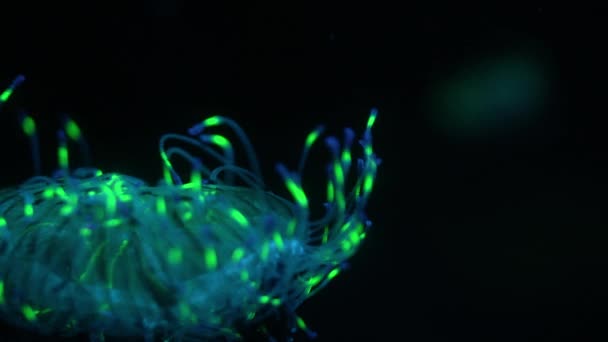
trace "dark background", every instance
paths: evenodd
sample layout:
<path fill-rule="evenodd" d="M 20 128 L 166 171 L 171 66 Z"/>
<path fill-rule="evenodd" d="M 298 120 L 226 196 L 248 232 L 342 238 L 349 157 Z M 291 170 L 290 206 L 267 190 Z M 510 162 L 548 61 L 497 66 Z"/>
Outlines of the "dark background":
<path fill-rule="evenodd" d="M 321 122 L 334 134 L 341 134 L 341 127 L 350 126 L 361 132 L 371 106 L 380 110 L 374 132 L 377 153 L 383 160 L 368 213 L 375 225 L 358 254 L 351 261 L 352 268 L 303 305 L 300 313 L 322 341 L 385 340 L 422 341 L 603 341 L 605 337 L 607 277 L 606 159 L 605 42 L 606 10 L 599 8 L 562 8 L 533 5 L 472 6 L 432 4 L 395 6 L 282 4 L 269 6 L 216 4 L 194 6 L 178 1 L 157 0 L 139 4 L 68 6 L 49 4 L 15 10 L 1 24 L 0 84 L 7 85 L 20 72 L 28 78 L 1 115 L 2 187 L 17 183 L 31 176 L 30 153 L 13 114 L 19 105 L 31 110 L 37 120 L 43 142 L 43 166 L 46 174 L 55 169 L 54 133 L 64 112 L 78 121 L 91 146 L 96 167 L 128 174 L 153 182 L 161 176 L 157 144 L 161 133 L 182 132 L 203 118 L 218 113 L 234 118 L 248 132 L 259 155 L 267 182 L 280 194 L 281 183 L 273 168 L 278 160 L 295 167 L 305 135 Z M 318 148 L 311 162 L 308 188 L 323 190 L 324 183 L 314 173 L 328 157 Z"/>

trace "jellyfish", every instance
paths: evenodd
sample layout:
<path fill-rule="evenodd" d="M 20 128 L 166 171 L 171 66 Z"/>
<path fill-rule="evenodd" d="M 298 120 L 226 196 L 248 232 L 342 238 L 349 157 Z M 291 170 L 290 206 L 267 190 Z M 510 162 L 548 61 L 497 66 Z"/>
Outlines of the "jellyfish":
<path fill-rule="evenodd" d="M 146 341 L 217 340 L 242 341 L 244 328 L 256 326 L 263 330 L 265 320 L 278 312 L 285 315 L 290 336 L 302 330 L 312 338 L 316 335 L 296 312 L 301 303 L 313 296 L 343 271 L 346 261 L 358 250 L 371 224 L 364 211 L 372 191 L 379 161 L 373 149 L 371 132 L 378 110 L 372 109 L 359 142 L 360 157 L 353 159 L 354 131 L 346 128 L 342 139 L 330 136 L 323 139 L 331 157 L 326 169 L 324 214 L 313 219 L 307 193 L 302 185 L 302 173 L 312 146 L 323 137 L 324 126 L 319 126 L 306 136 L 300 160 L 295 169 L 277 163 L 276 170 L 289 195 L 283 197 L 266 190 L 255 153 L 247 136 L 236 122 L 224 116 L 211 116 L 194 125 L 184 134 L 166 134 L 161 137 L 159 147 L 163 176 L 155 186 L 133 176 L 86 167 L 71 168 L 69 164 L 72 144 L 86 150 L 87 146 L 77 123 L 67 117 L 58 133 L 57 171 L 50 176 L 39 175 L 37 127 L 31 114 L 21 113 L 22 130 L 31 142 L 36 175 L 16 186 L 0 190 L 0 317 L 11 325 L 43 335 L 64 336 L 87 334 L 93 342 L 109 337 L 142 337 Z M 0 97 L 0 106 L 7 102 L 12 92 L 25 79 L 20 75 Z M 247 166 L 237 165 L 234 150 L 238 143 L 247 154 Z M 178 159 L 190 166 L 189 174 L 180 174 L 174 165 Z M 233 142 L 217 131 L 223 127 L 238 138 Z"/>

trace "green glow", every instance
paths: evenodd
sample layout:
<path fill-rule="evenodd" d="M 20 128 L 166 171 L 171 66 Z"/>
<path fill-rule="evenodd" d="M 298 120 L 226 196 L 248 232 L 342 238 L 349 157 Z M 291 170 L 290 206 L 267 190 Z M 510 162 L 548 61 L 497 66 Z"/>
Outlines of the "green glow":
<path fill-rule="evenodd" d="M 92 230 L 90 228 L 86 227 L 80 229 L 80 235 L 83 237 L 88 237 L 92 234 Z"/>
<path fill-rule="evenodd" d="M 262 249 L 260 255 L 261 260 L 265 262 L 266 261 L 268 260 L 270 249 L 270 244 L 267 242 L 266 242 L 262 245 Z"/>
<path fill-rule="evenodd" d="M 344 239 L 341 243 L 341 247 L 343 251 L 347 252 L 352 249 L 352 245 L 349 241 L 345 240 Z"/>
<path fill-rule="evenodd" d="M 243 258 L 245 253 L 243 248 L 238 247 L 238 248 L 235 249 L 232 254 L 232 259 L 234 262 L 238 262 Z"/>
<path fill-rule="evenodd" d="M 211 248 L 207 248 L 206 250 L 205 248 L 205 263 L 208 269 L 212 270 L 216 269 L 218 263 L 217 259 L 217 255 L 215 249 Z"/>
<path fill-rule="evenodd" d="M 118 196 L 120 196 L 124 194 L 124 192 L 125 188 L 123 187 L 124 183 L 124 181 L 119 179 L 114 183 L 113 187 L 114 193 Z"/>
<path fill-rule="evenodd" d="M 248 220 L 247 219 L 241 212 L 234 208 L 233 208 L 229 210 L 229 214 L 231 218 L 235 220 L 239 225 L 243 227 L 247 227 L 249 224 Z"/>
<path fill-rule="evenodd" d="M 306 139 L 305 146 L 306 148 L 310 148 L 318 138 L 320 135 L 321 130 L 320 129 L 316 129 L 310 133 L 309 134 Z"/>
<path fill-rule="evenodd" d="M 39 312 L 39 310 L 34 310 L 31 306 L 27 305 L 23 305 L 25 306 L 22 306 L 22 312 L 26 320 L 30 321 L 35 321 L 37 317 L 36 317 Z"/>
<path fill-rule="evenodd" d="M 334 198 L 334 187 L 332 182 L 328 182 L 327 187 L 327 198 L 328 202 L 333 202 Z"/>
<path fill-rule="evenodd" d="M 114 194 L 108 187 L 103 187 L 103 191 L 106 196 L 106 202 L 107 214 L 110 216 L 114 216 L 116 212 L 117 204 L 116 196 Z"/>
<path fill-rule="evenodd" d="M 35 122 L 32 117 L 28 116 L 25 116 L 22 122 L 22 128 L 24 132 L 27 136 L 31 136 L 35 134 L 36 128 Z"/>
<path fill-rule="evenodd" d="M 174 184 L 173 183 L 173 180 L 169 167 L 165 166 L 163 169 L 163 177 L 166 183 L 170 185 Z M 167 165 L 172 165 L 167 161 L 166 161 Z"/>
<path fill-rule="evenodd" d="M 352 158 L 351 153 L 349 150 L 344 150 L 342 153 L 342 163 L 346 165 L 346 164 L 350 164 L 352 162 Z"/>
<path fill-rule="evenodd" d="M 259 302 L 262 304 L 266 304 L 270 302 L 270 297 L 266 295 L 262 295 L 261 297 L 260 295 Z"/>
<path fill-rule="evenodd" d="M 288 189 L 294 197 L 296 201 L 301 207 L 308 208 L 308 201 L 306 196 L 302 188 L 291 179 L 287 179 L 286 181 L 285 179 L 285 184 Z"/>
<path fill-rule="evenodd" d="M 69 138 L 73 140 L 79 140 L 81 136 L 80 128 L 78 126 L 74 121 L 70 119 L 66 122 L 65 127 L 66 132 Z"/>
<path fill-rule="evenodd" d="M 68 150 L 66 146 L 60 146 L 58 149 L 58 163 L 60 167 L 61 168 L 66 169 L 68 166 Z"/>
<path fill-rule="evenodd" d="M 66 192 L 65 191 L 62 187 L 57 187 L 55 190 L 55 194 L 61 198 L 66 198 L 67 196 Z"/>
<path fill-rule="evenodd" d="M 301 317 L 297 316 L 296 318 L 296 322 L 299 328 L 303 330 L 306 330 L 307 328 L 307 326 L 303 319 Z"/>
<path fill-rule="evenodd" d="M 327 278 L 328 280 L 332 280 L 334 278 L 339 274 L 340 270 L 339 268 L 334 268 L 336 269 L 331 270 L 327 276 Z"/>
<path fill-rule="evenodd" d="M 181 206 L 180 211 L 184 213 L 182 213 L 182 218 L 185 222 L 186 221 L 190 220 L 193 216 L 193 210 L 192 205 L 188 202 L 183 201 L 185 202 L 180 202 L 179 204 L 180 208 Z"/>
<path fill-rule="evenodd" d="M 13 92 L 13 90 L 12 88 L 8 88 L 1 94 L 0 95 L 0 102 L 5 102 L 9 99 Z"/>
<path fill-rule="evenodd" d="M 277 231 L 272 229 L 255 244 L 255 256 L 249 253 L 249 248 L 241 243 L 251 233 L 246 229 L 260 221 L 260 215 L 274 209 L 272 198 L 268 199 L 267 206 L 248 206 L 238 201 L 229 201 L 235 208 L 214 205 L 211 198 L 206 198 L 214 186 L 205 185 L 202 191 L 188 191 L 178 187 L 159 187 L 157 191 L 145 192 L 141 205 L 136 202 L 140 193 L 127 177 L 113 176 L 102 179 L 96 179 L 81 188 L 74 188 L 70 184 L 58 182 L 57 185 L 43 185 L 34 193 L 35 202 L 22 199 L 18 211 L 24 210 L 23 216 L 34 216 L 34 208 L 37 217 L 46 212 L 45 207 L 39 202 L 42 197 L 55 198 L 51 202 L 54 216 L 71 214 L 79 203 L 74 201 L 84 194 L 83 202 L 90 201 L 96 205 L 86 208 L 86 216 L 91 216 L 91 220 L 106 226 L 121 226 L 111 231 L 102 230 L 93 230 L 83 222 L 73 227 L 81 237 L 75 236 L 74 243 L 83 245 L 89 249 L 83 249 L 82 262 L 88 261 L 86 271 L 80 266 L 75 275 L 80 275 L 80 281 L 85 280 L 91 284 L 77 284 L 81 286 L 86 286 L 99 284 L 110 287 L 117 284 L 117 288 L 134 285 L 136 274 L 126 274 L 123 280 L 121 269 L 128 265 L 120 265 L 130 261 L 130 252 L 142 257 L 136 248 L 126 249 L 128 244 L 137 242 L 121 239 L 131 236 L 138 238 L 140 233 L 145 237 L 145 231 L 138 231 L 139 226 L 145 222 L 132 222 L 117 208 L 122 208 L 122 201 L 133 201 L 134 209 L 142 209 L 140 214 L 153 215 L 158 222 L 151 222 L 147 224 L 158 225 L 180 222 L 179 217 L 189 220 L 195 212 L 200 222 L 182 225 L 179 232 L 186 235 L 197 234 L 201 227 L 211 223 L 213 231 L 212 240 L 217 239 L 218 245 L 201 241 L 203 251 L 199 248 L 194 255 L 188 253 L 189 244 L 176 243 L 162 246 L 164 240 L 166 244 L 169 236 L 158 236 L 158 232 L 149 235 L 161 244 L 152 246 L 152 253 L 160 252 L 160 266 L 183 265 L 174 268 L 168 267 L 174 271 L 185 272 L 185 277 L 190 277 L 190 267 L 203 267 L 203 271 L 221 269 L 212 273 L 223 272 L 223 266 L 230 266 L 230 260 L 235 263 L 230 268 L 237 283 L 239 276 L 244 283 L 235 285 L 245 287 L 253 286 L 254 295 L 253 302 L 244 302 L 242 313 L 247 313 L 258 308 L 255 297 L 259 296 L 259 303 L 277 306 L 283 305 L 282 299 L 290 300 L 290 293 L 286 294 L 275 289 L 265 289 L 265 276 L 261 268 L 270 260 L 271 265 L 278 258 L 290 256 L 276 251 L 288 247 L 288 254 L 294 254 L 290 250 L 300 246 L 291 242 L 311 238 L 314 244 L 321 242 L 325 245 L 317 257 L 307 260 L 293 272 L 297 280 L 300 293 L 306 290 L 313 295 L 319 288 L 319 284 L 323 284 L 340 274 L 340 268 L 334 268 L 342 259 L 351 255 L 341 251 L 340 247 L 346 251 L 357 247 L 363 235 L 359 230 L 352 227 L 358 223 L 357 216 L 352 214 L 364 209 L 353 196 L 351 191 L 344 188 L 345 177 L 350 162 L 357 157 L 356 152 L 351 156 L 350 150 L 343 150 L 335 156 L 329 175 L 331 180 L 327 185 L 327 196 L 332 202 L 331 218 L 314 222 L 313 233 L 309 234 L 309 225 L 306 220 L 298 221 L 303 216 L 297 215 L 278 219 Z M 284 182 L 293 199 L 288 202 L 298 205 L 301 213 L 310 205 L 305 191 L 298 175 L 289 174 L 285 177 Z M 375 173 L 375 161 L 367 159 L 364 174 L 352 182 L 363 194 L 371 191 Z M 30 306 L 21 307 L 24 316 L 29 320 L 47 320 L 40 314 L 45 310 L 35 310 L 45 303 L 33 301 Z M 158 295 L 164 295 L 168 290 L 152 270 L 147 270 L 146 281 Z M 190 307 L 176 299 L 179 304 L 174 308 L 178 317 L 195 320 L 191 310 L 198 311 L 200 308 L 194 306 Z M 231 148 L 231 143 L 222 135 L 207 135 L 222 160 L 221 152 L 218 147 Z M 70 139 L 80 139 L 80 129 L 71 120 L 66 123 L 65 130 Z M 13 288 L 10 283 L 6 283 L 8 288 L 4 291 L 4 284 L 0 280 L 0 304 L 5 303 L 4 292 L 8 293 L 7 300 L 11 303 Z M 63 152 L 65 161 L 59 163 L 68 167 L 68 150 L 66 144 L 73 144 L 64 140 L 58 151 L 58 157 L 61 162 Z M 202 177 L 208 173 L 206 168 L 203 175 L 198 171 L 191 171 L 190 183 L 202 186 Z M 321 135 L 318 129 L 308 135 L 306 141 L 307 148 L 314 144 Z M 213 316 L 215 308 L 211 305 L 200 319 L 209 318 L 208 322 L 219 317 Z M 63 217 L 50 218 L 39 226 L 62 224 Z M 218 116 L 203 121 L 206 126 L 221 124 Z M 344 233 L 337 231 L 344 221 L 351 221 L 352 225 Z M 165 165 L 164 170 L 170 178 L 173 170 L 169 164 Z M 307 325 L 297 316 L 297 325 L 302 329 Z M 0 228 L 7 225 L 7 220 L 0 216 Z M 206 200 L 202 207 L 198 206 L 197 198 Z M 194 205 L 191 211 L 185 211 L 183 205 Z M 229 243 L 226 249 L 220 249 L 223 240 Z M 100 234 L 100 241 L 94 242 L 92 238 Z M 106 234 L 111 234 L 116 239 L 104 238 Z M 230 159 L 232 151 L 228 151 L 226 159 Z M 372 116 L 368 122 L 369 127 L 373 124 Z M 297 240 L 289 235 L 299 234 Z M 216 227 L 216 223 L 221 223 L 224 228 Z M 224 189 L 219 186 L 217 192 L 221 193 Z M 17 307 L 18 311 L 21 305 L 29 302 L 21 302 Z M 117 283 L 113 285 L 113 277 L 117 278 Z M 275 214 L 282 215 L 284 211 L 280 210 Z M 198 264 L 188 266 L 191 261 Z M 171 217 L 166 216 L 168 212 L 172 213 Z M 351 186 L 349 177 L 346 182 Z M 321 189 L 321 198 L 325 189 Z M 184 149 L 185 154 L 191 152 Z M 232 194 L 226 189 L 227 195 Z M 60 188 L 62 183 L 66 188 Z M 300 299 L 306 299 L 306 294 Z M 180 196 L 173 196 L 177 192 Z M 360 202 L 365 204 L 364 198 Z"/>
<path fill-rule="evenodd" d="M 282 238 L 279 232 L 275 231 L 273 234 L 273 239 L 278 248 L 281 250 L 284 248 L 284 243 Z"/>
<path fill-rule="evenodd" d="M 187 221 L 191 220 L 193 216 L 193 213 L 190 211 L 188 211 L 184 213 L 183 212 L 182 219 L 184 222 Z"/>
<path fill-rule="evenodd" d="M 377 111 L 374 109 L 373 109 L 370 114 L 370 117 L 368 118 L 367 125 L 367 129 L 371 129 L 375 122 L 377 115 Z"/>
<path fill-rule="evenodd" d="M 359 222 L 358 222 L 356 226 L 355 231 L 358 234 L 363 234 L 364 232 L 364 227 L 363 223 Z"/>
<path fill-rule="evenodd" d="M 183 258 L 183 252 L 181 249 L 177 248 L 170 248 L 168 252 L 168 262 L 173 265 L 176 265 L 181 263 Z"/>
<path fill-rule="evenodd" d="M 166 153 L 164 153 L 166 152 L 161 150 L 160 152 L 160 156 L 165 166 L 171 167 L 171 164 L 169 159 Z"/>
<path fill-rule="evenodd" d="M 357 245 L 361 242 L 360 233 L 356 231 L 351 231 L 349 234 L 349 238 L 351 242 L 353 245 Z"/>
<path fill-rule="evenodd" d="M 124 203 L 124 202 L 128 202 L 132 200 L 133 198 L 134 197 L 130 194 L 122 194 L 118 196 L 120 201 Z"/>
<path fill-rule="evenodd" d="M 180 314 L 182 318 L 182 319 L 186 319 L 191 313 L 191 311 L 188 305 L 184 302 L 180 302 L 179 306 Z"/>
<path fill-rule="evenodd" d="M 111 228 L 116 227 L 122 224 L 123 220 L 119 218 L 112 218 L 114 219 L 110 219 L 104 222 L 104 226 L 108 228 Z"/>
<path fill-rule="evenodd" d="M 221 122 L 221 118 L 217 116 L 213 116 L 204 120 L 202 124 L 207 127 L 219 125 Z"/>
<path fill-rule="evenodd" d="M 55 190 L 51 187 L 47 187 L 43 192 L 43 194 L 42 194 L 45 199 L 49 199 L 52 198 L 55 192 Z"/>
<path fill-rule="evenodd" d="M 338 207 L 338 209 L 342 211 L 345 210 L 345 205 L 346 207 L 344 193 L 342 192 L 338 192 L 336 198 L 336 203 Z"/>
<path fill-rule="evenodd" d="M 322 279 L 322 277 L 318 275 L 312 277 L 307 281 L 307 285 L 312 288 L 313 287 L 319 283 Z"/>
<path fill-rule="evenodd" d="M 0 281 L 0 305 L 4 304 L 5 303 L 4 294 L 4 285 L 3 281 Z"/>
<path fill-rule="evenodd" d="M 201 172 L 194 170 L 192 170 L 191 175 L 190 181 L 196 188 L 200 188 L 201 184 L 202 184 L 202 177 Z"/>
<path fill-rule="evenodd" d="M 329 232 L 329 227 L 327 226 L 325 226 L 322 238 L 322 244 L 326 244 L 328 242 Z"/>
<path fill-rule="evenodd" d="M 156 200 L 156 209 L 158 213 L 162 215 L 166 214 L 167 211 L 166 202 L 164 198 L 165 197 L 158 197 Z"/>
<path fill-rule="evenodd" d="M 211 142 L 215 144 L 224 149 L 231 149 L 231 145 L 228 139 L 220 135 L 209 135 L 209 138 Z"/>
<path fill-rule="evenodd" d="M 373 185 L 373 176 L 369 174 L 367 175 L 366 175 L 364 179 L 363 190 L 364 194 L 368 194 L 371 192 Z"/>
<path fill-rule="evenodd" d="M 278 306 L 281 304 L 281 300 L 277 298 L 271 298 L 270 296 L 266 295 L 262 295 L 263 296 L 260 296 L 259 301 L 261 304 L 265 304 L 272 303 L 270 304 L 274 306 Z"/>
<path fill-rule="evenodd" d="M 287 233 L 289 236 L 293 236 L 295 234 L 295 230 L 297 226 L 297 222 L 295 219 L 291 219 L 293 220 L 290 220 L 287 226 Z"/>
<path fill-rule="evenodd" d="M 71 205 L 65 205 L 61 207 L 60 211 L 60 215 L 65 216 L 67 216 L 71 214 L 75 209 L 75 207 Z"/>
<path fill-rule="evenodd" d="M 187 304 L 185 302 L 181 302 L 179 305 L 179 309 L 182 321 L 183 320 L 188 320 L 192 322 L 193 323 L 197 323 L 198 319 Z"/>
<path fill-rule="evenodd" d="M 30 217 L 33 216 L 34 212 L 34 209 L 32 204 L 30 203 L 26 203 L 24 206 L 24 214 L 26 217 Z"/>
<path fill-rule="evenodd" d="M 334 164 L 334 172 L 338 186 L 341 187 L 344 183 L 344 173 L 341 164 L 336 161 Z"/>

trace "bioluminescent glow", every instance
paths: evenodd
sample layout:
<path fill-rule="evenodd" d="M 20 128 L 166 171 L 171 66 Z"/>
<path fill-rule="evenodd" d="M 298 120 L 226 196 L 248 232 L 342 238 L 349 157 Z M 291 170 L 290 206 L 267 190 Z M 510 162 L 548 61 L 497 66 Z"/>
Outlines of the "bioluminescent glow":
<path fill-rule="evenodd" d="M 37 175 L 12 188 L 0 190 L 0 316 L 11 324 L 43 334 L 89 334 L 93 340 L 109 336 L 139 336 L 149 340 L 179 341 L 185 338 L 240 340 L 242 327 L 259 326 L 273 313 L 286 314 L 292 331 L 299 329 L 315 336 L 295 310 L 340 273 L 345 261 L 353 255 L 366 237 L 366 229 L 370 224 L 364 212 L 373 187 L 379 161 L 373 150 L 371 130 L 378 112 L 373 108 L 360 141 L 360 158 L 353 162 L 351 149 L 356 133 L 346 128 L 342 141 L 334 137 L 324 139 L 331 155 L 326 182 L 318 185 L 327 189 L 325 214 L 319 218 L 310 217 L 310 200 L 301 182 L 301 174 L 311 147 L 322 138 L 323 127 L 313 130 L 306 138 L 300 163 L 294 171 L 279 163 L 277 170 L 292 198 L 283 198 L 265 190 L 256 156 L 248 139 L 237 123 L 223 116 L 212 116 L 191 127 L 187 135 L 165 134 L 158 143 L 164 176 L 158 185 L 152 186 L 132 176 L 90 168 L 70 168 L 70 145 L 75 144 L 87 150 L 80 128 L 72 119 L 66 119 L 60 133 L 57 151 L 58 170 L 52 177 Z M 36 172 L 40 171 L 36 125 L 32 116 L 23 114 L 22 129 L 31 142 Z M 235 146 L 241 146 L 248 155 L 248 168 L 235 164 Z M 178 157 L 192 165 L 186 178 L 177 172 L 173 164 Z M 19 77 L 0 97 L 0 105 L 6 102 L 23 77 Z M 226 127 L 239 138 L 236 142 L 212 131 Z M 222 165 L 212 169 L 205 160 Z"/>

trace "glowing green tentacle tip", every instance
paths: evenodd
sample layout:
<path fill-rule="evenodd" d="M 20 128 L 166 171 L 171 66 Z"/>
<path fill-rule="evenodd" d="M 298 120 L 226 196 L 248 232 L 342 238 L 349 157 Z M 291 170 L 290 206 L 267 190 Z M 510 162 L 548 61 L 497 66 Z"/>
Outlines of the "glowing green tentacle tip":
<path fill-rule="evenodd" d="M 13 92 L 13 89 L 11 88 L 9 88 L 0 94 L 0 102 L 5 102 L 9 99 Z"/>
<path fill-rule="evenodd" d="M 79 126 L 71 119 L 66 122 L 65 127 L 66 132 L 69 138 L 73 140 L 79 140 L 81 136 L 81 134 Z"/>
<path fill-rule="evenodd" d="M 288 189 L 294 197 L 294 198 L 299 205 L 303 207 L 308 208 L 308 200 L 305 193 L 301 187 L 292 179 L 285 179 L 285 184 Z"/>
<path fill-rule="evenodd" d="M 315 142 L 319 137 L 322 130 L 322 127 L 320 127 L 309 133 L 309 134 L 306 139 L 305 146 L 306 148 L 310 148 Z"/>
<path fill-rule="evenodd" d="M 14 91 L 16 87 L 20 85 L 25 79 L 26 78 L 22 75 L 18 75 L 13 81 L 11 85 L 4 91 L 0 94 L 0 104 L 4 103 L 5 102 L 10 98 Z"/>
<path fill-rule="evenodd" d="M 29 137 L 30 137 L 35 134 L 36 130 L 36 127 L 35 122 L 32 117 L 26 115 L 23 119 L 22 124 L 22 128 L 24 133 Z"/>
<path fill-rule="evenodd" d="M 371 193 L 373 185 L 374 179 L 373 181 L 373 176 L 368 174 L 368 175 L 365 176 L 363 186 L 363 191 L 365 195 Z"/>
<path fill-rule="evenodd" d="M 340 270 L 339 268 L 336 268 L 329 272 L 329 275 L 328 273 L 327 278 L 328 280 L 332 280 L 334 278 L 339 274 Z"/>
<path fill-rule="evenodd" d="M 296 318 L 296 322 L 298 327 L 303 330 L 306 330 L 307 328 L 307 326 L 303 319 L 301 317 L 297 316 Z"/>
<path fill-rule="evenodd" d="M 230 217 L 234 219 L 239 225 L 243 227 L 247 227 L 249 224 L 249 223 L 246 217 L 238 210 L 234 208 L 231 208 L 229 212 Z"/>
<path fill-rule="evenodd" d="M 234 262 L 238 262 L 243 258 L 245 253 L 243 248 L 241 248 L 239 247 L 234 250 L 232 254 L 232 259 Z"/>
<path fill-rule="evenodd" d="M 218 116 L 214 116 L 209 118 L 208 118 L 203 121 L 202 124 L 203 125 L 207 127 L 216 126 L 220 124 L 221 124 L 221 118 Z"/>
<path fill-rule="evenodd" d="M 215 144 L 224 149 L 231 149 L 231 145 L 229 140 L 223 136 L 219 135 L 209 135 L 208 137 L 209 141 L 210 141 Z"/>
<path fill-rule="evenodd" d="M 214 270 L 216 269 L 218 264 L 216 251 L 212 248 L 207 248 L 205 251 L 205 263 L 208 269 L 210 270 Z"/>
<path fill-rule="evenodd" d="M 367 122 L 367 129 L 371 129 L 374 124 L 377 117 L 378 112 L 375 108 L 371 110 L 370 115 Z"/>
<path fill-rule="evenodd" d="M 30 203 L 26 203 L 24 206 L 24 216 L 29 217 L 33 216 L 34 212 L 34 209 L 32 204 Z"/>
<path fill-rule="evenodd" d="M 58 148 L 58 163 L 61 169 L 67 169 L 68 165 L 68 150 L 66 146 L 63 145 Z"/>
<path fill-rule="evenodd" d="M 31 306 L 27 305 L 24 305 L 22 308 L 22 312 L 26 320 L 31 321 L 35 321 L 37 317 L 36 317 L 39 311 L 38 310 L 34 310 Z"/>

